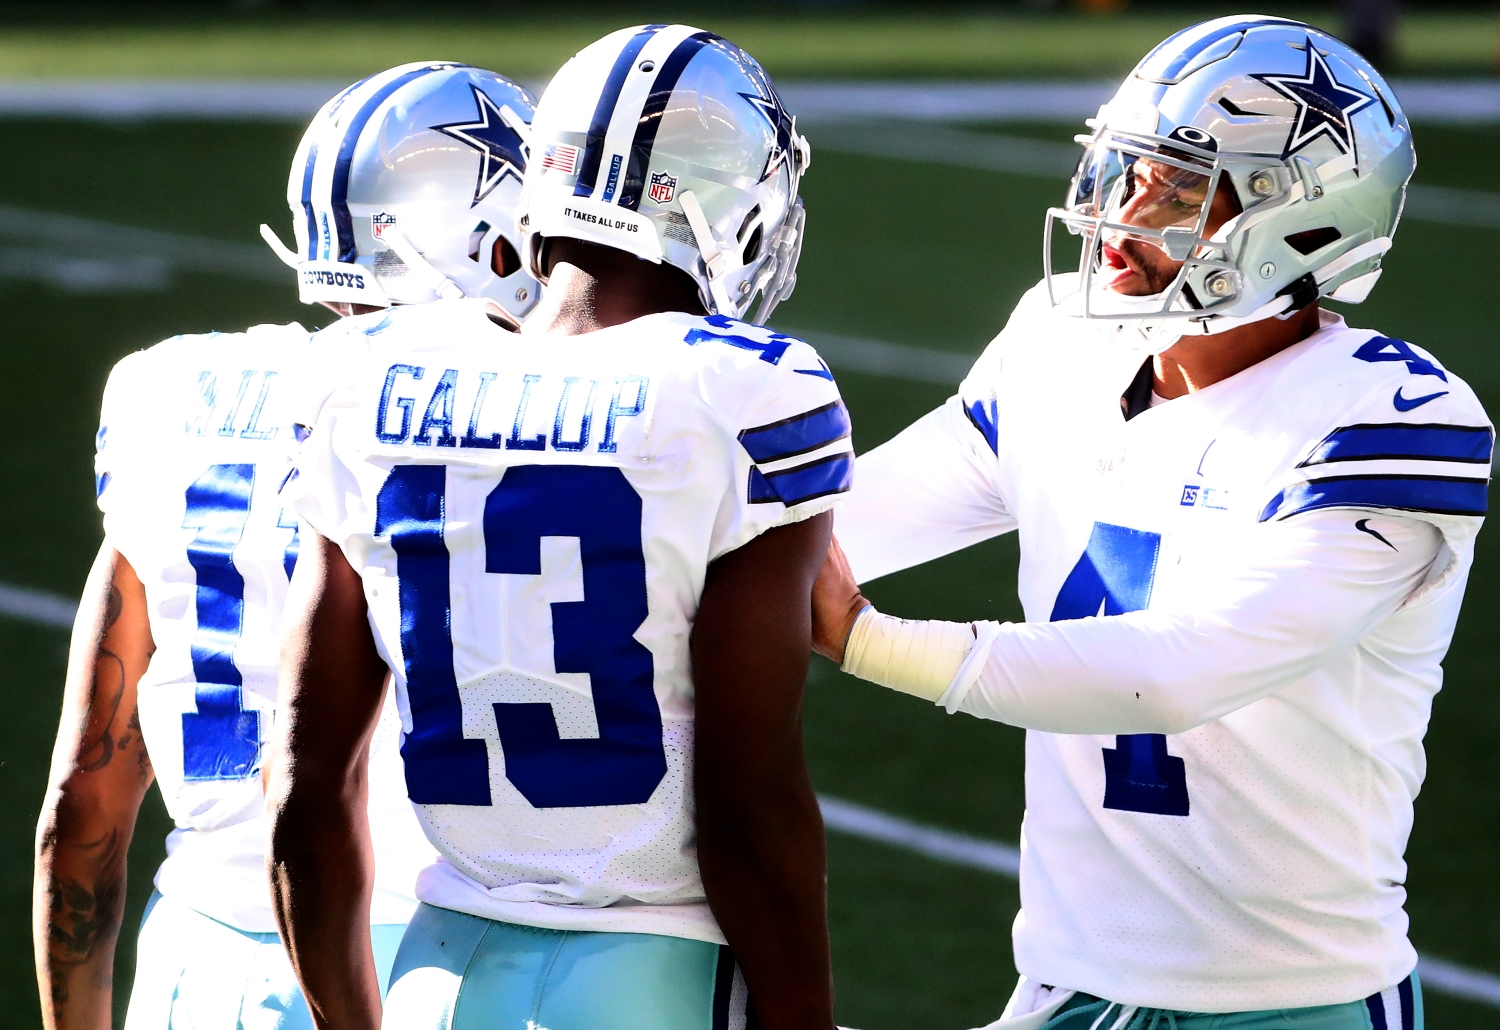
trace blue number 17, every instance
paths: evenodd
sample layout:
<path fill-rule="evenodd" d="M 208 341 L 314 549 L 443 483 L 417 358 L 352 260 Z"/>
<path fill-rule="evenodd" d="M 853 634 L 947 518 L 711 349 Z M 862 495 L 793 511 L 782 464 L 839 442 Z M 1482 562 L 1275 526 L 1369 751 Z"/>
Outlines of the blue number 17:
<path fill-rule="evenodd" d="M 196 578 L 196 626 L 191 645 L 196 711 L 182 714 L 184 780 L 191 781 L 236 780 L 252 776 L 258 768 L 261 743 L 260 712 L 243 708 L 243 679 L 233 657 L 243 631 L 245 582 L 234 562 L 234 552 L 241 542 L 250 515 L 256 472 L 254 464 L 213 464 L 186 489 L 183 528 L 197 530 L 185 551 Z M 291 542 L 283 553 L 283 565 L 289 579 L 296 561 L 298 539 L 296 523 L 281 511 L 277 526 L 294 530 Z"/>
<path fill-rule="evenodd" d="M 187 558 L 196 575 L 197 628 L 191 646 L 197 712 L 182 715 L 185 781 L 240 779 L 253 774 L 260 754 L 260 713 L 243 709 L 243 679 L 234 662 L 234 651 L 243 627 L 245 582 L 233 563 L 233 551 L 240 542 L 249 515 L 255 475 L 254 464 L 214 464 L 187 489 L 183 527 L 198 530 L 187 548 Z"/>

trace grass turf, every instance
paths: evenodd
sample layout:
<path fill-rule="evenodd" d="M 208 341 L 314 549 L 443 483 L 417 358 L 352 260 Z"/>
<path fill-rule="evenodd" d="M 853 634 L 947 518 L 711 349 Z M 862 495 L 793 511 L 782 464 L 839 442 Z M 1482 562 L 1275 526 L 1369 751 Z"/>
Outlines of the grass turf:
<path fill-rule="evenodd" d="M 1056 199 L 1058 182 L 821 153 L 805 184 L 811 223 L 799 290 L 778 322 L 976 353 L 1037 273 L 1041 206 Z M 88 467 L 99 393 L 110 364 L 124 352 L 175 333 L 291 319 L 327 320 L 272 285 L 184 274 L 166 292 L 72 295 L 24 282 L 0 280 L 9 373 L 0 381 L 0 425 L 13 442 L 6 465 L 17 501 L 0 510 L 0 580 L 76 594 L 99 538 Z M 1008 926 L 1018 904 L 1014 883 L 835 835 L 830 847 L 833 923 L 842 1023 L 873 1028 L 975 1025 L 996 1016 L 1011 986 Z M 256 222 L 284 223 L 283 172 L 298 133 L 292 126 L 147 123 L 129 127 L 32 121 L 0 123 L 0 148 L 19 157 L 0 167 L 0 202 L 229 239 L 253 240 Z M 1500 896 L 1489 829 L 1500 816 L 1500 797 L 1491 789 L 1500 707 L 1491 685 L 1500 646 L 1487 626 L 1500 606 L 1500 563 L 1485 535 L 1428 740 L 1430 769 L 1409 854 L 1413 938 L 1439 957 L 1500 971 Z M 1022 806 L 1021 734 L 854 683 L 820 661 L 813 667 L 807 705 L 808 750 L 819 789 L 923 821 L 1014 842 Z M 0 1027 L 36 1025 L 26 933 L 32 821 L 40 800 L 61 686 L 65 633 L 0 621 L 12 705 L 0 735 L 0 781 L 15 815 L 0 833 L 0 871 L 11 885 L 0 906 L 11 932 L 0 946 Z M 1462 283 L 1489 263 L 1489 231 L 1412 223 L 1404 225 L 1380 290 L 1350 318 L 1430 347 L 1494 408 L 1500 401 L 1500 376 L 1487 293 Z M 876 602 L 898 613 L 937 617 L 1014 617 L 1015 541 L 1004 538 L 881 582 L 871 589 Z M 943 400 L 945 389 L 839 370 L 864 451 Z M 1497 152 L 1494 132 L 1419 129 L 1422 182 L 1470 187 L 1483 182 Z M 132 888 L 117 982 L 122 1003 L 131 960 L 130 940 L 167 827 L 154 791 L 132 851 Z M 1500 1026 L 1497 1012 L 1428 995 L 1432 1026 Z"/>
<path fill-rule="evenodd" d="M 1141 5 L 1117 14 L 1091 15 L 1070 11 L 1038 12 L 1019 7 L 905 9 L 826 12 L 768 7 L 755 14 L 724 14 L 678 4 L 593 6 L 551 5 L 529 11 L 498 10 L 485 14 L 439 5 L 417 17 L 394 8 L 383 13 L 363 5 L 353 18 L 326 5 L 305 14 L 175 10 L 153 16 L 122 15 L 103 8 L 62 23 L 14 21 L 0 35 L 0 73 L 4 78 L 165 76 L 211 78 L 278 76 L 353 80 L 375 67 L 439 58 L 467 61 L 527 80 L 545 78 L 577 49 L 613 28 L 673 16 L 717 31 L 755 54 L 773 75 L 792 77 L 922 77 L 1119 76 L 1166 35 L 1206 17 L 1242 13 L 1243 5 L 1218 0 L 1206 5 Z M 1391 70 L 1407 74 L 1494 75 L 1497 21 L 1493 11 L 1410 4 L 1394 45 Z M 1302 18 L 1339 34 L 1344 21 L 1333 4 L 1261 4 L 1263 12 Z"/>

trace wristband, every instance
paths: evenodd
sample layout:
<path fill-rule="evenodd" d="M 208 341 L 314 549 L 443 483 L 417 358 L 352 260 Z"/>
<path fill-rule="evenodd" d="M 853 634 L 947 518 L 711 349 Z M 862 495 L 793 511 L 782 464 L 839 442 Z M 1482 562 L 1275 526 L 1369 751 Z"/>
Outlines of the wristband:
<path fill-rule="evenodd" d="M 842 671 L 877 684 L 935 702 L 945 693 L 973 647 L 977 635 L 973 624 L 925 620 L 904 620 L 881 614 L 869 605 L 857 617 L 846 645 Z"/>

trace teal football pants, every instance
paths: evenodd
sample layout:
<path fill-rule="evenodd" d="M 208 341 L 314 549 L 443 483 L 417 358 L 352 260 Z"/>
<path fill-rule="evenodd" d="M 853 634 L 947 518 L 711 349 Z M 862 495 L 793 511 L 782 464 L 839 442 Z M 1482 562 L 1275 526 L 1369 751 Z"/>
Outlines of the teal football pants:
<path fill-rule="evenodd" d="M 157 893 L 153 893 L 140 926 L 135 974 L 124 1030 L 313 1030 L 312 1020 L 278 933 L 249 933 L 219 922 Z M 382 986 L 386 985 L 404 927 L 400 924 L 372 926 L 371 933 L 376 963 Z"/>
<path fill-rule="evenodd" d="M 704 942 L 650 934 L 550 930 L 496 921 L 422 904 L 411 921 L 396 956 L 382 1030 L 740 1030 L 746 1026 L 746 992 L 728 947 Z"/>
<path fill-rule="evenodd" d="M 1138 1009 L 1133 1012 L 1120 1005 L 1081 993 L 1073 996 L 1040 1030 L 1227 1030 L 1424 1030 L 1421 986 L 1415 971 L 1402 983 L 1363 1000 L 1342 1004 L 1302 1008 L 1211 1014 L 1155 1009 Z"/>

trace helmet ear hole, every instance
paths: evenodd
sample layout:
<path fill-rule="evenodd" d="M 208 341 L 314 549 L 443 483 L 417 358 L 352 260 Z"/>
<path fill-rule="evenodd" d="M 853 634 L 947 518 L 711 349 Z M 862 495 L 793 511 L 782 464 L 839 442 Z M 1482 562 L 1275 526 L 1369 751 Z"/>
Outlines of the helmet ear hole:
<path fill-rule="evenodd" d="M 1341 232 L 1336 228 L 1331 226 L 1302 231 L 1288 235 L 1284 237 L 1285 242 L 1300 254 L 1307 256 L 1341 238 Z"/>
<path fill-rule="evenodd" d="M 763 225 L 756 225 L 749 238 L 742 253 L 741 263 L 747 265 L 754 261 L 759 255 L 763 236 Z"/>
<path fill-rule="evenodd" d="M 761 208 L 759 204 L 755 204 L 747 213 L 736 235 L 736 240 L 742 241 L 746 238 L 746 234 L 752 223 L 761 212 Z"/>
<path fill-rule="evenodd" d="M 506 278 L 520 270 L 521 266 L 521 260 L 513 245 L 505 236 L 500 235 L 492 246 L 491 265 L 493 272 L 500 278 Z"/>

